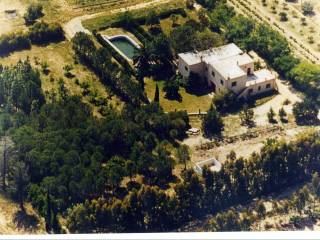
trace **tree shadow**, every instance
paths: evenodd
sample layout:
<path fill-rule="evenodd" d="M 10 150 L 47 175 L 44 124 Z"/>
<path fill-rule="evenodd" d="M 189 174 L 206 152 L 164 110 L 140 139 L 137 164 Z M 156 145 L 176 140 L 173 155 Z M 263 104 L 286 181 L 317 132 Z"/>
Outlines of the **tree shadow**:
<path fill-rule="evenodd" d="M 172 101 L 177 101 L 181 103 L 182 101 L 182 97 L 180 93 L 177 94 L 173 96 L 174 95 L 171 95 L 165 94 L 165 98 Z"/>
<path fill-rule="evenodd" d="M 20 210 L 14 214 L 13 222 L 18 226 L 16 227 L 25 229 L 33 231 L 37 229 L 39 224 L 39 220 L 35 215 L 31 215 L 24 211 Z"/>
<path fill-rule="evenodd" d="M 201 96 L 207 95 L 213 92 L 214 92 L 214 88 L 211 86 L 212 87 L 205 85 L 207 84 L 199 84 L 199 86 L 191 88 L 186 88 L 186 92 L 190 94 L 198 96 L 198 97 Z"/>

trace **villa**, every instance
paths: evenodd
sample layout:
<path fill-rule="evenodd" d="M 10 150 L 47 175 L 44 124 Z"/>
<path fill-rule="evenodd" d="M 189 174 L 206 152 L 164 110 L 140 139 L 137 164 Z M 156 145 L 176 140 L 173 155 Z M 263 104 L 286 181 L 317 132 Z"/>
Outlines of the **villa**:
<path fill-rule="evenodd" d="M 272 90 L 276 88 L 276 77 L 269 69 L 263 69 L 255 71 L 254 66 L 254 60 L 246 53 L 245 53 L 233 43 L 227 45 L 216 48 L 214 48 L 200 52 L 188 52 L 179 54 L 179 73 L 185 78 L 189 78 L 191 73 L 197 74 L 202 79 L 206 81 L 208 85 L 213 87 L 214 92 L 219 92 L 225 89 L 231 90 L 239 96 L 244 98 Z"/>

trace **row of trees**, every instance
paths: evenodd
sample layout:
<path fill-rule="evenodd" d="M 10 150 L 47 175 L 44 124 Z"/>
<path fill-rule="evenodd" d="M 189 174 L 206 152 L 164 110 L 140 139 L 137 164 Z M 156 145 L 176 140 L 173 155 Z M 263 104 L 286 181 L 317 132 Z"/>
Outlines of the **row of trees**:
<path fill-rule="evenodd" d="M 305 218 L 307 220 L 315 221 L 319 215 L 317 208 L 317 204 L 319 200 L 320 179 L 317 172 L 312 175 L 311 184 L 307 184 L 292 194 L 289 198 L 280 200 L 273 200 L 271 209 L 267 210 L 263 201 L 259 201 L 249 205 L 249 207 L 239 212 L 232 208 L 227 211 L 219 213 L 211 219 L 207 230 L 220 231 L 248 231 L 253 230 L 253 226 L 260 222 L 266 217 L 271 217 L 291 214 L 289 222 L 290 223 L 299 228 L 299 222 Z M 276 225 L 277 223 L 272 224 Z"/>
<path fill-rule="evenodd" d="M 73 207 L 69 212 L 68 225 L 72 231 L 81 232 L 91 232 L 95 231 L 114 232 L 167 231 L 180 226 L 186 222 L 209 213 L 213 213 L 227 207 L 244 202 L 258 196 L 268 194 L 307 179 L 313 171 L 319 171 L 319 158 L 317 153 L 319 148 L 317 132 L 300 136 L 297 141 L 289 144 L 273 140 L 268 140 L 262 149 L 260 154 L 255 153 L 248 159 L 239 158 L 234 160 L 229 160 L 222 168 L 220 172 L 212 172 L 205 167 L 201 178 L 188 169 L 183 174 L 183 181 L 175 186 L 173 194 L 168 195 L 158 189 L 145 186 L 136 191 L 132 192 L 122 200 L 117 199 L 109 200 L 99 198 Z M 91 216 L 89 219 L 81 216 Z"/>
<path fill-rule="evenodd" d="M 111 61 L 112 57 L 109 51 L 105 48 L 96 48 L 96 47 L 90 36 L 84 33 L 77 33 L 72 40 L 72 47 L 74 51 L 76 56 L 80 61 L 82 63 L 91 68 L 100 78 L 102 82 L 111 86 L 115 92 L 125 100 L 130 103 L 137 105 L 147 101 L 146 97 L 142 89 L 141 85 L 131 76 L 120 68 L 119 66 Z"/>

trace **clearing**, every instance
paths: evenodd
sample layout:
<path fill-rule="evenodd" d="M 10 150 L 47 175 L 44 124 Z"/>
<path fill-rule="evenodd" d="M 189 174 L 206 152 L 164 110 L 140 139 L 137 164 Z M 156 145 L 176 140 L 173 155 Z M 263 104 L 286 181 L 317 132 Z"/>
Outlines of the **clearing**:
<path fill-rule="evenodd" d="M 32 49 L 13 53 L 7 57 L 3 58 L 0 58 L 0 64 L 7 65 L 11 65 L 16 63 L 21 59 L 23 60 L 29 58 L 33 66 L 39 69 L 41 73 L 43 91 L 48 93 L 51 89 L 57 91 L 58 81 L 59 78 L 63 78 L 66 86 L 72 94 L 83 95 L 84 88 L 80 86 L 87 84 L 91 94 L 84 96 L 84 102 L 90 103 L 91 96 L 95 98 L 100 97 L 107 98 L 109 102 L 113 104 L 113 106 L 122 108 L 122 103 L 116 96 L 112 95 L 106 86 L 102 84 L 97 76 L 81 64 L 75 64 L 73 56 L 73 51 L 71 47 L 71 42 L 67 41 L 58 43 L 54 43 L 47 46 L 32 46 Z M 70 64 L 73 68 L 71 72 L 73 76 L 72 78 L 65 77 L 63 67 Z M 41 64 L 45 62 L 48 64 L 48 73 L 44 74 L 41 69 Z M 91 104 L 94 108 L 94 114 L 99 116 L 98 112 L 98 108 Z"/>
<path fill-rule="evenodd" d="M 19 31 L 19 30 L 23 31 L 25 28 L 23 16 L 26 10 L 27 6 L 27 5 L 18 0 L 1 0 L 0 3 L 0 35 L 14 31 Z"/>

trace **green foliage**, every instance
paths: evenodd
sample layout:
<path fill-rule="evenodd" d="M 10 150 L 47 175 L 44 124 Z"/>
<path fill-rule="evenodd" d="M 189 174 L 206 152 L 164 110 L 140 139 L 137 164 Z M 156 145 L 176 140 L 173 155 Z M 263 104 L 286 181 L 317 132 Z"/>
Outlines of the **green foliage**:
<path fill-rule="evenodd" d="M 258 202 L 256 209 L 257 213 L 259 218 L 264 218 L 266 215 L 266 209 L 264 203 L 260 201 L 261 202 Z"/>
<path fill-rule="evenodd" d="M 304 101 L 295 103 L 293 107 L 293 113 L 296 119 L 296 121 L 297 123 L 302 125 L 306 124 L 307 125 L 311 124 L 315 124 L 319 122 L 318 116 L 319 110 L 316 103 L 309 99 L 305 99 Z"/>
<path fill-rule="evenodd" d="M 9 165 L 8 176 L 9 184 L 9 191 L 15 199 L 19 202 L 21 210 L 24 211 L 24 201 L 27 195 L 27 187 L 29 183 L 30 178 L 28 172 L 28 170 L 25 163 L 16 159 L 12 159 L 12 160 Z"/>
<path fill-rule="evenodd" d="M 202 32 L 198 32 L 195 39 L 195 48 L 199 51 L 207 50 L 214 47 L 218 47 L 223 45 L 224 44 L 224 40 L 222 36 L 217 33 L 211 31 L 207 29 Z"/>
<path fill-rule="evenodd" d="M 286 12 L 281 12 L 279 13 L 280 17 L 280 21 L 284 21 L 282 22 L 287 21 L 288 21 L 288 17 Z"/>
<path fill-rule="evenodd" d="M 169 99 L 176 99 L 180 100 L 181 97 L 179 93 L 180 83 L 181 85 L 182 80 L 181 76 L 177 75 L 175 76 L 174 76 L 170 79 L 165 82 L 163 90 L 166 92 L 166 97 Z"/>
<path fill-rule="evenodd" d="M 170 38 L 172 46 L 174 49 L 176 53 L 180 53 L 187 52 L 195 49 L 195 42 L 196 34 L 195 29 L 191 28 L 193 27 L 188 25 L 183 25 L 174 29 L 171 33 Z"/>
<path fill-rule="evenodd" d="M 233 8 L 228 6 L 227 4 L 223 3 L 223 1 L 216 1 L 220 3 L 209 13 L 210 24 L 211 26 L 214 30 L 219 32 L 221 29 L 221 27 L 225 26 L 231 19 L 231 18 L 235 16 L 235 12 Z"/>
<path fill-rule="evenodd" d="M 309 135 L 303 135 L 294 142 L 289 144 L 272 140 L 266 142 L 260 153 L 252 156 L 248 159 L 239 159 L 225 164 L 220 172 L 212 172 L 207 169 L 203 170 L 203 184 L 197 175 L 188 170 L 182 173 L 183 181 L 175 186 L 173 194 L 168 195 L 156 188 L 146 186 L 130 193 L 121 201 L 117 200 L 109 201 L 101 199 L 88 201 L 69 210 L 68 219 L 68 225 L 73 232 L 83 232 L 82 226 L 87 233 L 96 230 L 103 232 L 110 231 L 128 232 L 133 231 L 166 231 L 173 229 L 187 221 L 201 216 L 207 212 L 214 212 L 231 205 L 273 192 L 304 180 L 310 175 L 309 167 L 318 165 L 317 153 L 319 135 L 315 132 Z M 231 210 L 215 217 L 211 223 L 214 231 L 249 230 L 253 217 L 248 214 L 240 219 L 235 211 Z M 263 203 L 259 202 L 256 209 L 259 216 L 264 217 L 266 213 Z M 303 206 L 303 201 L 308 198 L 308 194 L 304 191 L 299 195 L 298 206 Z"/>
<path fill-rule="evenodd" d="M 44 96 L 41 87 L 41 82 L 39 72 L 32 69 L 30 63 L 27 59 L 26 61 L 19 61 L 16 65 L 9 68 L 8 67 L 4 68 L 0 74 L 0 104 L 3 104 L 15 107 L 16 109 L 21 110 L 28 114 L 31 112 L 32 106 L 33 103 L 37 102 L 37 105 L 40 106 L 44 103 Z"/>
<path fill-rule="evenodd" d="M 275 117 L 276 114 L 275 113 L 272 107 L 271 107 L 268 113 L 267 114 L 268 119 L 269 123 L 275 123 L 276 122 Z"/>
<path fill-rule="evenodd" d="M 29 32 L 29 37 L 32 43 L 37 44 L 46 44 L 50 42 L 56 42 L 64 40 L 64 34 L 62 28 L 59 24 L 55 23 L 48 24 L 48 23 L 42 21 L 36 23 L 30 27 Z"/>
<path fill-rule="evenodd" d="M 320 180 L 319 176 L 317 172 L 315 172 L 312 176 L 312 189 L 315 195 L 318 197 L 320 196 Z"/>
<path fill-rule="evenodd" d="M 301 6 L 301 8 L 303 12 L 304 15 L 308 15 L 313 13 L 314 6 L 313 5 L 310 1 L 304 1 Z"/>
<path fill-rule="evenodd" d="M 279 115 L 281 122 L 287 122 L 286 116 L 287 118 L 287 114 L 284 109 L 285 108 L 280 108 L 279 113 Z"/>
<path fill-rule="evenodd" d="M 153 10 L 154 11 L 150 11 L 147 13 L 146 20 L 146 25 L 153 26 L 160 23 L 160 21 L 159 17 L 158 17 L 156 12 Z"/>
<path fill-rule="evenodd" d="M 293 81 L 294 84 L 300 89 L 304 91 L 310 96 L 311 96 L 315 99 L 317 99 L 318 95 L 320 79 L 320 68 L 318 65 L 312 64 L 305 62 L 301 62 L 301 63 L 295 66 L 290 73 L 290 76 Z"/>
<path fill-rule="evenodd" d="M 177 158 L 179 162 L 184 164 L 184 168 L 186 171 L 187 160 L 188 162 L 191 158 L 190 157 L 190 150 L 188 146 L 186 145 L 180 145 L 176 151 L 176 158 Z"/>
<path fill-rule="evenodd" d="M 221 132 L 223 128 L 223 121 L 220 115 L 216 109 L 212 104 L 209 110 L 208 109 L 207 115 L 205 115 L 202 121 L 202 128 L 205 136 L 212 136 L 221 134 Z"/>
<path fill-rule="evenodd" d="M 35 20 L 43 16 L 43 6 L 39 4 L 35 3 L 33 3 L 28 7 L 26 12 L 23 17 L 24 17 L 25 21 L 27 25 L 32 24 L 33 24 Z"/>
<path fill-rule="evenodd" d="M 231 91 L 227 90 L 224 90 L 214 95 L 212 102 L 213 104 L 220 113 L 226 113 L 231 110 L 238 106 L 239 102 L 239 101 L 236 94 Z"/>
<path fill-rule="evenodd" d="M 253 110 L 249 108 L 247 104 L 244 104 L 242 111 L 240 113 L 241 124 L 250 127 L 254 126 L 254 114 Z"/>
<path fill-rule="evenodd" d="M 137 82 L 132 79 L 130 75 L 116 64 L 111 61 L 111 55 L 107 48 L 101 48 L 97 49 L 94 44 L 91 38 L 87 34 L 83 33 L 77 33 L 72 40 L 72 47 L 76 55 L 80 62 L 91 68 L 100 78 L 103 83 L 109 85 L 122 99 L 135 105 L 139 105 L 142 102 L 146 102 L 147 100 L 140 86 Z"/>
<path fill-rule="evenodd" d="M 186 8 L 191 9 L 193 9 L 194 8 L 195 0 L 186 0 Z"/>
<path fill-rule="evenodd" d="M 160 93 L 158 85 L 156 85 L 155 93 L 154 98 L 154 100 L 153 101 L 157 103 L 161 102 L 160 101 Z"/>
<path fill-rule="evenodd" d="M 241 230 L 240 223 L 240 218 L 238 214 L 235 210 L 230 210 L 225 213 L 218 213 L 215 217 L 211 222 L 211 227 L 214 232 L 234 231 L 239 231 Z"/>
<path fill-rule="evenodd" d="M 220 0 L 196 0 L 197 3 L 202 5 L 206 8 L 211 9 L 215 8 L 219 2 L 223 2 Z"/>
<path fill-rule="evenodd" d="M 30 41 L 27 35 L 23 33 L 16 33 L 14 34 L 9 34 L 5 35 L 5 34 L 0 36 L 0 56 L 3 56 L 7 55 L 12 52 L 26 49 L 30 49 L 31 45 Z"/>

